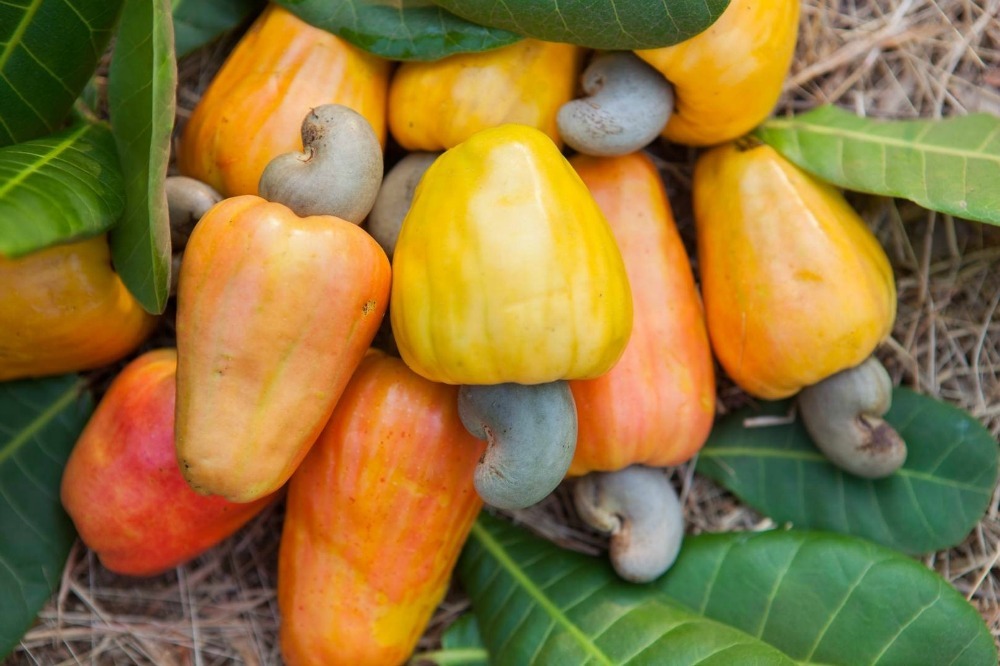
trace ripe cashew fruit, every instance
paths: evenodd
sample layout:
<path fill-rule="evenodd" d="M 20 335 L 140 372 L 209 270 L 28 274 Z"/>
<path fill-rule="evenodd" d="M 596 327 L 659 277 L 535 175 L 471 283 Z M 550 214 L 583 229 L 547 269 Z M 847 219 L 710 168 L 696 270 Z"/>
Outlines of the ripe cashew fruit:
<path fill-rule="evenodd" d="M 436 61 L 402 63 L 394 74 L 389 88 L 388 119 L 391 135 L 408 151 L 440 151 L 454 147 L 481 130 L 509 123 L 528 125 L 543 132 L 561 147 L 556 118 L 559 108 L 573 97 L 583 53 L 581 48 L 568 44 L 525 39 L 511 45 L 483 52 L 453 55 Z"/>
<path fill-rule="evenodd" d="M 677 465 L 691 458 L 704 444 L 715 416 L 715 391 L 714 364 L 702 306 L 686 250 L 677 229 L 662 180 L 652 160 L 642 152 L 606 158 L 575 155 L 570 161 L 606 216 L 624 260 L 635 310 L 631 337 L 617 365 L 601 377 L 569 381 L 578 411 L 579 429 L 575 454 L 568 473 L 573 476 L 595 471 L 614 471 L 636 464 L 658 467 Z"/>
<path fill-rule="evenodd" d="M 716 147 L 699 157 L 692 181 L 700 274 L 709 334 L 715 354 L 727 374 L 745 391 L 764 400 L 785 398 L 838 372 L 862 363 L 891 332 L 896 312 L 896 290 L 890 262 L 878 240 L 838 190 L 814 178 L 781 157 L 774 149 L 757 141 Z"/>
<path fill-rule="evenodd" d="M 247 195 L 224 200 L 204 216 L 189 239 L 181 269 L 177 300 L 177 343 L 178 347 L 176 449 L 184 476 L 197 492 L 221 495 L 233 501 L 248 502 L 277 490 L 288 479 L 324 427 L 341 392 L 372 341 L 387 308 L 390 274 L 388 258 L 373 238 L 355 224 L 327 215 L 299 217 L 282 204 Z"/>
<path fill-rule="evenodd" d="M 268 4 L 213 78 L 185 125 L 177 147 L 177 164 L 181 173 L 208 183 L 226 197 L 258 193 L 258 183 L 265 167 L 275 156 L 303 149 L 299 132 L 302 120 L 311 109 L 324 104 L 339 104 L 352 108 L 368 120 L 383 145 L 386 139 L 386 105 L 390 63 L 353 46 L 333 34 L 305 23 L 278 5 Z"/>
<path fill-rule="evenodd" d="M 248 504 L 236 504 L 219 497 L 206 497 L 193 492 L 180 473 L 174 447 L 175 376 L 178 355 L 174 349 L 161 348 L 146 353 L 131 361 L 112 382 L 77 441 L 68 460 L 61 481 L 61 501 L 85 544 L 94 551 L 107 569 L 123 575 L 153 576 L 185 563 L 222 541 L 263 510 L 277 495 L 268 495 Z"/>
<path fill-rule="evenodd" d="M 457 413 L 456 387 L 431 382 L 413 373 L 400 360 L 372 349 L 358 367 L 319 440 L 290 481 L 278 565 L 278 604 L 282 617 L 280 640 L 284 661 L 291 666 L 314 664 L 355 666 L 405 664 L 448 587 L 453 568 L 482 503 L 473 486 L 472 474 L 484 447 L 466 432 Z"/>
<path fill-rule="evenodd" d="M 636 54 L 654 67 L 674 86 L 675 108 L 662 134 L 668 140 L 685 145 L 700 146 L 714 145 L 740 137 L 761 123 L 772 111 L 779 98 L 794 52 L 797 40 L 800 0 L 734 0 L 707 30 L 679 44 L 658 49 L 636 50 Z"/>
<path fill-rule="evenodd" d="M 540 131 L 523 125 L 505 125 L 482 131 L 438 157 L 422 177 L 399 234 L 393 260 L 393 292 L 390 308 L 393 333 L 403 360 L 420 375 L 435 381 L 456 384 L 537 384 L 563 379 L 595 377 L 608 371 L 620 357 L 632 328 L 632 301 L 626 271 L 610 227 L 587 188 L 551 140 Z"/>
<path fill-rule="evenodd" d="M 47 248 L 16 259 L 0 258 L 0 345 L 0 381 L 45 376 L 97 368 L 121 359 L 138 347 L 153 331 L 158 319 L 145 311 L 113 270 L 106 235 L 100 235 L 88 239 Z"/>

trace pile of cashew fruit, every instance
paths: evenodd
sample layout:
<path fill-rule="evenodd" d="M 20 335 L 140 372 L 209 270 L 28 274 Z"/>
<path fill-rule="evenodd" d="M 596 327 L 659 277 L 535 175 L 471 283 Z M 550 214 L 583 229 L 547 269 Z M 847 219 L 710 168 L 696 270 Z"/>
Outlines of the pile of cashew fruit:
<path fill-rule="evenodd" d="M 706 441 L 716 413 L 716 372 L 761 400 L 795 397 L 797 413 L 821 451 L 849 473 L 876 479 L 893 473 L 905 460 L 906 445 L 880 417 L 888 409 L 892 382 L 872 353 L 891 331 L 897 302 L 891 266 L 876 238 L 837 190 L 808 175 L 748 134 L 773 111 L 793 57 L 799 18 L 798 0 L 734 2 L 708 30 L 676 46 L 637 52 L 601 52 L 529 39 L 499 49 L 427 62 L 390 63 L 269 5 L 242 38 L 206 89 L 175 143 L 177 176 L 167 181 L 177 273 L 174 321 L 145 313 L 114 273 L 104 236 L 1 262 L 0 324 L 0 380 L 123 365 L 76 444 L 62 480 L 62 499 L 82 538 L 109 570 L 132 576 L 156 575 L 205 552 L 280 498 L 285 504 L 277 580 L 281 651 L 288 664 L 392 664 L 406 661 L 445 593 L 464 541 L 483 505 L 511 511 L 536 504 L 566 481 L 581 519 L 608 535 L 615 571 L 631 582 L 651 581 L 670 568 L 685 533 L 681 505 L 664 469 L 689 461 Z M 675 224 L 661 173 L 644 148 L 660 140 L 698 149 L 692 189 L 699 281 Z M 174 324 L 176 347 L 139 350 L 154 330 Z"/>

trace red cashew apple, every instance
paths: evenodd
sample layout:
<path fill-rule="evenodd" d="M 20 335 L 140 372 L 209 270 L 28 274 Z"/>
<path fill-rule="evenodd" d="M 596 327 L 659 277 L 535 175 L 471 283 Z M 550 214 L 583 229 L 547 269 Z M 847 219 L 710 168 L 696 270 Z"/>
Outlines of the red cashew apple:
<path fill-rule="evenodd" d="M 278 493 L 244 504 L 233 503 L 218 496 L 202 496 L 193 491 L 184 480 L 177 462 L 174 444 L 176 350 L 158 349 L 146 353 L 130 362 L 112 383 L 76 443 L 65 468 L 61 484 L 61 500 L 85 544 L 95 551 L 104 566 L 115 573 L 136 576 L 153 576 L 189 561 L 231 535 L 267 506 Z"/>

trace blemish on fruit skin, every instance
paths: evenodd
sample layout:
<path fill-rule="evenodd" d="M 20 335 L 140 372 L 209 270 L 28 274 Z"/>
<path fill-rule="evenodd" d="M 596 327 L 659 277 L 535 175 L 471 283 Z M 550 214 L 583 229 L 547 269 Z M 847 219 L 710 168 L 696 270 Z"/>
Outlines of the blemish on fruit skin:
<path fill-rule="evenodd" d="M 370 299 L 362 306 L 362 312 L 365 317 L 370 314 L 375 310 L 376 304 L 375 299 Z"/>

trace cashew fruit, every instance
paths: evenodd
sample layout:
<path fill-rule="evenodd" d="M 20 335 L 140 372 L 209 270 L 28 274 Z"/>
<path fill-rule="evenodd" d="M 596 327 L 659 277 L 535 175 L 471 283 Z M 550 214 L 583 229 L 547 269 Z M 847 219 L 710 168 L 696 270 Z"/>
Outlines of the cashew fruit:
<path fill-rule="evenodd" d="M 715 413 L 715 384 L 713 360 L 700 298 L 695 284 L 688 256 L 677 229 L 664 186 L 654 163 L 643 153 L 637 152 L 619 157 L 605 158 L 575 155 L 570 161 L 608 219 L 627 269 L 634 308 L 632 335 L 618 363 L 600 378 L 569 381 L 577 407 L 579 420 L 576 452 L 568 473 L 575 476 L 593 471 L 614 471 L 636 464 L 660 467 L 680 464 L 693 456 L 706 441 Z"/>
<path fill-rule="evenodd" d="M 221 495 L 233 501 L 247 502 L 272 492 L 285 483 L 318 436 L 346 384 L 378 330 L 387 305 L 390 277 L 389 262 L 377 241 L 355 224 L 327 215 L 300 217 L 283 205 L 246 195 L 223 200 L 202 218 L 189 239 L 181 269 L 177 300 L 178 385 L 176 447 L 184 476 L 197 492 Z"/>
<path fill-rule="evenodd" d="M 55 246 L 15 259 L 0 257 L 0 361 L 0 381 L 52 375 L 97 368 L 121 359 L 134 350 L 151 334 L 158 320 L 144 310 L 112 268 L 109 246 L 105 234 L 84 240 Z"/>
<path fill-rule="evenodd" d="M 313 107 L 333 103 L 350 107 L 367 119 L 384 145 L 386 138 L 386 103 L 390 63 L 353 46 L 333 34 L 305 23 L 278 5 L 269 4 L 233 50 L 200 99 L 183 130 L 177 148 L 177 165 L 181 173 L 208 183 L 226 197 L 258 193 L 258 183 L 265 166 L 278 155 L 303 149 L 299 132 L 302 120 Z"/>
<path fill-rule="evenodd" d="M 361 666 L 403 664 L 410 655 L 446 591 L 461 548 L 483 504 L 473 488 L 472 474 L 484 447 L 464 430 L 457 412 L 456 387 L 430 382 L 413 373 L 398 359 L 372 349 L 361 362 L 314 448 L 290 480 L 278 565 L 278 604 L 281 615 L 280 642 L 285 663 Z"/>
<path fill-rule="evenodd" d="M 715 354 L 727 374 L 747 393 L 765 399 L 785 398 L 842 370 L 861 364 L 891 331 L 896 312 L 896 291 L 891 265 L 876 237 L 839 191 L 802 171 L 769 147 L 758 142 L 729 143 L 707 151 L 697 160 L 693 180 L 693 198 L 702 289 L 710 338 Z"/>
<path fill-rule="evenodd" d="M 755 2 L 733 1 L 707 30 L 679 44 L 657 49 L 639 50 L 635 53 L 662 73 L 674 88 L 675 108 L 662 134 L 668 140 L 685 145 L 700 146 L 714 145 L 737 138 L 748 132 L 770 115 L 778 100 L 794 54 L 798 30 L 800 0 L 763 0 Z"/>
<path fill-rule="evenodd" d="M 408 62 L 401 64 L 393 76 L 389 87 L 388 118 L 390 133 L 407 150 L 438 151 L 452 148 L 481 130 L 509 123 L 528 125 L 542 131 L 561 146 L 556 119 L 559 108 L 573 97 L 583 52 L 579 47 L 567 44 L 525 39 L 514 44 L 485 52 L 460 54 L 429 62 Z"/>
<path fill-rule="evenodd" d="M 182 476 L 175 456 L 174 437 L 175 380 L 177 357 L 175 349 L 162 348 L 147 352 L 133 360 L 115 377 L 78 439 L 67 462 L 61 482 L 61 501 L 85 544 L 95 552 L 106 569 L 128 576 L 154 576 L 188 561 L 222 541 L 263 510 L 277 496 L 271 495 L 246 504 L 236 504 L 219 497 L 206 497 L 193 492 Z"/>
<path fill-rule="evenodd" d="M 484 130 L 438 157 L 423 175 L 401 229 L 393 259 L 393 293 L 390 308 L 393 333 L 402 358 L 417 373 L 432 380 L 455 384 L 542 383 L 562 379 L 594 377 L 608 371 L 620 357 L 632 329 L 632 300 L 624 264 L 608 224 L 589 191 L 549 137 L 534 128 L 511 124 Z"/>

